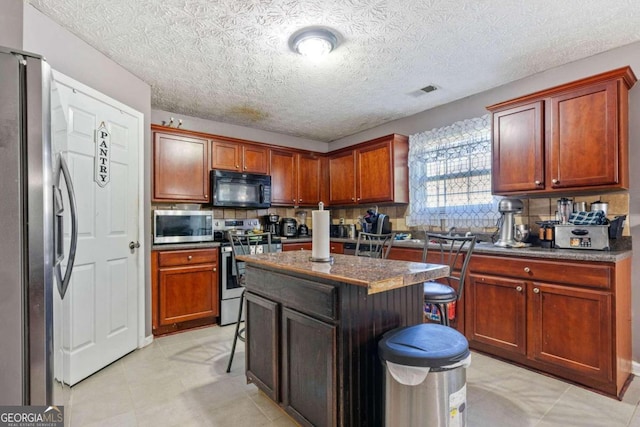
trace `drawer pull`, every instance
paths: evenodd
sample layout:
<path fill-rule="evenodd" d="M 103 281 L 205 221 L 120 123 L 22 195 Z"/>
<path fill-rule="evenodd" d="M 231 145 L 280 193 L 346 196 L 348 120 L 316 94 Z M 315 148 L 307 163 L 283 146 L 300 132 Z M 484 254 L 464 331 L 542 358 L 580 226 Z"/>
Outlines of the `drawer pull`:
<path fill-rule="evenodd" d="M 535 294 L 539 294 L 540 292 L 539 288 L 534 288 L 533 291 Z"/>
<path fill-rule="evenodd" d="M 524 272 L 529 273 L 531 271 L 529 267 L 525 267 L 524 270 Z"/>
<path fill-rule="evenodd" d="M 516 289 L 517 292 L 522 292 L 523 289 L 522 286 L 517 286 Z"/>
<path fill-rule="evenodd" d="M 188 257 L 187 255 L 187 260 L 190 260 L 188 261 L 192 260 L 192 256 L 190 254 Z"/>

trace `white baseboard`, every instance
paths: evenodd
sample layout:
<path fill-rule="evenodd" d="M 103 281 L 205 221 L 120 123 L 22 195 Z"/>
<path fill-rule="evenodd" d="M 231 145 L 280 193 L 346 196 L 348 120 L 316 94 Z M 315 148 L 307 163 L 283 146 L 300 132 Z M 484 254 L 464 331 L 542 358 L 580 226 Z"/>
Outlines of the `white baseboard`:
<path fill-rule="evenodd" d="M 640 362 L 632 361 L 632 374 L 636 376 L 640 376 Z"/>
<path fill-rule="evenodd" d="M 145 347 L 149 345 L 153 342 L 154 338 L 153 334 L 148 336 L 146 336 L 143 341 L 141 346 L 139 347 L 141 348 Z M 640 372 L 640 363 L 638 366 L 638 372 Z"/>

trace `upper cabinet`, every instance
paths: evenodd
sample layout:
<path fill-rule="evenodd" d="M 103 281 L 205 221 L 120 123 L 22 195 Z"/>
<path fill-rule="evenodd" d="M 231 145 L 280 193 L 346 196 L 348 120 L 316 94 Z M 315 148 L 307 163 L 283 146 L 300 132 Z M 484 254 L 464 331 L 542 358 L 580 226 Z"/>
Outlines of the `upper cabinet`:
<path fill-rule="evenodd" d="M 246 144 L 238 141 L 222 139 L 213 139 L 211 147 L 212 153 L 212 161 L 211 165 L 213 169 L 221 169 L 241 172 L 265 174 L 268 173 L 268 149 L 263 146 L 251 144 Z"/>
<path fill-rule="evenodd" d="M 363 143 L 349 149 L 341 150 L 329 156 L 329 204 L 334 205 L 362 204 L 388 202 L 399 203 L 408 203 L 408 137 L 401 135 L 393 134 Z"/>
<path fill-rule="evenodd" d="M 322 176 L 321 171 L 321 157 L 313 154 L 296 152 L 289 150 L 270 149 L 269 159 L 272 184 L 272 204 L 288 206 L 316 206 L 320 201 Z"/>
<path fill-rule="evenodd" d="M 209 203 L 209 140 L 191 135 L 187 132 L 178 132 L 168 131 L 163 127 L 152 126 L 153 136 L 153 201 L 179 201 L 201 203 Z"/>
<path fill-rule="evenodd" d="M 502 195 L 520 195 L 574 191 L 596 191 L 608 189 L 627 189 L 629 180 L 628 149 L 628 91 L 637 80 L 629 66 L 608 72 L 488 107 L 493 115 L 493 142 L 492 193 Z"/>

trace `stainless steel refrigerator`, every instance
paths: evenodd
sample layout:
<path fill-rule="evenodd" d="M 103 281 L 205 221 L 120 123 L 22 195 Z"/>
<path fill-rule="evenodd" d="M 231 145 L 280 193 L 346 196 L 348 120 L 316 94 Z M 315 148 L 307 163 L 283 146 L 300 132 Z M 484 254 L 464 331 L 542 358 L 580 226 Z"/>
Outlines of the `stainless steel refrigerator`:
<path fill-rule="evenodd" d="M 59 384 L 54 378 L 53 360 L 58 344 L 53 342 L 54 318 L 53 314 L 54 292 L 64 297 L 73 265 L 77 232 L 73 189 L 64 160 L 52 152 L 50 122 L 50 67 L 40 56 L 0 47 L 0 330 L 0 405 L 57 405 L 66 403 L 64 395 L 53 395 Z M 68 236 L 69 253 L 64 273 L 61 269 L 63 258 L 63 206 L 71 210 L 71 230 Z M 66 176 L 64 198 L 59 184 L 62 176 Z"/>

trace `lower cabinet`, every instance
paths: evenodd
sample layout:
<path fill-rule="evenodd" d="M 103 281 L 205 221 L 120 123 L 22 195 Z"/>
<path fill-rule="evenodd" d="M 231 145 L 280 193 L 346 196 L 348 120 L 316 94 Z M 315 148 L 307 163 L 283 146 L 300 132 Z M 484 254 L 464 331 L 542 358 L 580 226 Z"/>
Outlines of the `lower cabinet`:
<path fill-rule="evenodd" d="M 326 426 L 334 424 L 337 416 L 336 351 L 336 326 L 318 320 L 293 310 L 282 308 L 282 404 L 288 412 L 296 415 L 297 419 L 303 418 L 315 426 Z"/>
<path fill-rule="evenodd" d="M 156 251 L 152 251 L 152 324 L 154 336 L 192 327 L 215 323 L 216 318 L 219 314 L 219 291 L 217 266 L 218 262 L 218 249 Z"/>
<path fill-rule="evenodd" d="M 312 250 L 312 242 L 301 242 L 297 243 L 293 242 L 295 243 L 283 243 L 282 248 L 283 251 L 308 250 Z"/>
<path fill-rule="evenodd" d="M 246 296 L 247 323 L 246 330 L 246 374 L 249 381 L 254 383 L 269 397 L 282 405 L 287 412 L 303 425 L 324 426 L 335 425 L 337 416 L 336 351 L 337 327 L 247 291 Z"/>
<path fill-rule="evenodd" d="M 574 262 L 473 255 L 466 299 L 466 335 L 472 348 L 496 355 L 607 393 L 618 397 L 631 371 L 630 278 L 630 258 L 614 263 Z"/>
<path fill-rule="evenodd" d="M 247 264 L 246 289 L 246 374 L 248 381 L 254 384 L 303 426 L 381 426 L 383 422 L 383 368 L 377 353 L 377 343 L 384 333 L 397 327 L 418 324 L 423 320 L 419 301 L 422 295 L 422 288 L 419 284 L 369 295 L 364 287 L 311 276 L 300 277 L 295 274 L 285 274 Z"/>
<path fill-rule="evenodd" d="M 283 243 L 282 248 L 283 251 L 306 250 L 312 250 L 312 242 L 301 242 L 297 243 L 291 242 L 293 243 Z M 344 247 L 343 243 L 339 242 L 330 242 L 330 253 L 344 254 Z"/>

